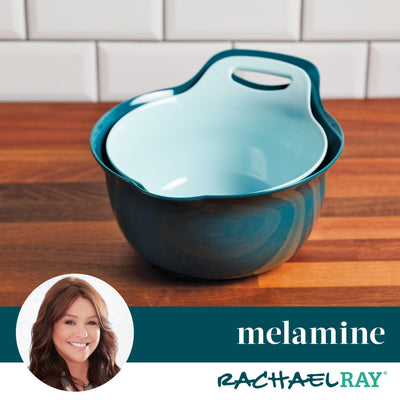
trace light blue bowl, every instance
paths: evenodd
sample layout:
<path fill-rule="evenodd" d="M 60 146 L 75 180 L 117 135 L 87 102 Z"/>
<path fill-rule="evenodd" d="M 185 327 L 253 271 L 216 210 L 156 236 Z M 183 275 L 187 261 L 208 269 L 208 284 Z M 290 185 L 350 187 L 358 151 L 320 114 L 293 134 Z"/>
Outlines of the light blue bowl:
<path fill-rule="evenodd" d="M 135 181 L 149 193 L 168 198 L 188 198 L 242 196 L 257 193 L 268 193 L 291 185 L 307 176 L 318 167 L 324 158 L 327 150 L 327 139 L 324 131 L 313 115 L 311 109 L 311 81 L 309 75 L 297 65 L 284 61 L 266 57 L 255 57 L 248 55 L 233 55 L 216 60 L 190 88 L 179 94 L 165 96 L 166 92 L 158 93 L 161 97 L 153 100 L 136 108 L 124 116 L 111 128 L 106 141 L 106 149 L 109 160 L 119 173 Z M 244 70 L 260 72 L 282 76 L 292 81 L 286 86 L 272 89 L 268 87 L 255 87 L 235 78 L 235 72 Z"/>
<path fill-rule="evenodd" d="M 140 96 L 120 104 L 106 113 L 93 128 L 90 141 L 92 152 L 104 171 L 111 205 L 119 225 L 126 238 L 137 251 L 152 264 L 179 274 L 208 279 L 226 279 L 242 277 L 267 271 L 291 258 L 307 239 L 318 217 L 324 198 L 327 172 L 341 154 L 344 141 L 340 126 L 323 108 L 319 93 L 319 74 L 314 65 L 305 60 L 280 54 L 246 50 L 230 50 L 218 54 L 212 58 L 195 77 L 185 84 L 178 87 Z M 247 56 L 280 60 L 298 66 L 306 72 L 311 81 L 311 108 L 313 116 L 323 128 L 328 142 L 327 152 L 321 164 L 310 175 L 283 188 L 258 192 L 254 191 L 248 194 L 199 196 L 179 198 L 150 193 L 137 182 L 118 172 L 109 161 L 106 150 L 107 136 L 114 125 L 130 112 L 144 105 L 151 105 L 152 101 L 182 94 L 195 85 L 214 63 L 228 57 Z M 151 165 L 155 160 L 149 159 L 146 165 Z"/>

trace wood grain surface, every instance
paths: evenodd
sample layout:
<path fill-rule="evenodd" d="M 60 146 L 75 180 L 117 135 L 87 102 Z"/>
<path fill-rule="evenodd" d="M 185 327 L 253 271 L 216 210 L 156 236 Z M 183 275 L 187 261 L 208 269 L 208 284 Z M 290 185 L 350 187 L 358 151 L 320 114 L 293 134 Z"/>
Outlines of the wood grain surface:
<path fill-rule="evenodd" d="M 0 306 L 20 306 L 33 289 L 48 279 L 61 274 L 78 273 L 93 275 L 107 282 L 120 292 L 129 306 L 400 306 L 400 99 L 381 100 L 332 100 L 324 102 L 326 109 L 338 120 L 345 134 L 345 146 L 343 154 L 328 174 L 326 197 L 319 220 L 309 239 L 290 261 L 267 273 L 254 277 L 230 281 L 209 281 L 189 279 L 171 274 L 148 264 L 126 241 L 119 230 L 108 201 L 103 172 L 92 156 L 89 147 L 89 135 L 94 122 L 114 104 L 107 103 L 30 103 L 0 104 Z"/>

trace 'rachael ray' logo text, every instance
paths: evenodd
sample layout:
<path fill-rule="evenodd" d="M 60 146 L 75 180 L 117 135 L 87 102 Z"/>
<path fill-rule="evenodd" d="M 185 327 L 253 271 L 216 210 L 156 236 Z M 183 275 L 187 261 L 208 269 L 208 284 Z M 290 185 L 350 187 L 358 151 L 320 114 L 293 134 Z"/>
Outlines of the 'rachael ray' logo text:
<path fill-rule="evenodd" d="M 249 373 L 243 371 L 235 377 L 232 373 L 225 373 L 218 377 L 218 387 L 222 387 L 226 386 L 235 389 L 242 387 L 247 387 L 255 389 L 261 389 L 267 387 L 271 387 L 275 389 L 291 389 L 295 387 L 317 387 L 324 386 L 330 388 L 338 387 L 345 388 L 351 388 L 370 387 L 374 388 L 379 387 L 380 378 L 384 375 L 388 375 L 386 371 L 351 373 L 353 372 L 340 372 L 334 378 L 329 372 L 311 373 L 297 372 L 290 374 L 286 374 L 282 371 L 276 372 L 271 372 L 265 371 L 252 377 Z"/>

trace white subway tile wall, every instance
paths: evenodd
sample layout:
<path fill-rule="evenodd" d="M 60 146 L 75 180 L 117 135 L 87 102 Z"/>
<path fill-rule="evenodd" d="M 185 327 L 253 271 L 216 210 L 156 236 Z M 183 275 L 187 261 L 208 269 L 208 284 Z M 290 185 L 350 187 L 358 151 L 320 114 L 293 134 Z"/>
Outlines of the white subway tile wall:
<path fill-rule="evenodd" d="M 27 6 L 29 33 L 30 39 L 89 39 L 158 40 L 162 40 L 162 0 L 43 0 L 28 0 Z"/>
<path fill-rule="evenodd" d="M 367 40 L 390 39 L 400 39 L 400 0 L 304 0 L 304 25 L 303 38 L 307 40 Z"/>
<path fill-rule="evenodd" d="M 300 22 L 301 0 L 206 0 L 166 0 L 166 39 L 183 40 L 296 40 L 300 38 Z"/>
<path fill-rule="evenodd" d="M 370 56 L 370 65 L 368 87 L 368 96 L 377 98 L 382 97 L 399 97 L 400 89 L 400 80 L 399 76 L 400 68 L 400 42 L 378 42 L 371 45 Z"/>
<path fill-rule="evenodd" d="M 26 39 L 25 9 L 24 4 L 24 0 L 0 0 L 0 39 Z"/>
<path fill-rule="evenodd" d="M 247 48 L 281 52 L 305 58 L 315 63 L 319 69 L 321 77 L 321 91 L 323 98 L 400 97 L 400 79 L 397 73 L 400 68 L 400 0 L 112 0 L 0 0 L 0 101 L 120 101 L 148 91 L 175 86 L 184 82 L 194 75 L 213 54 L 229 48 Z"/>
<path fill-rule="evenodd" d="M 9 41 L 0 44 L 0 92 L 2 100 L 8 101 L 97 101 L 96 74 L 96 56 L 94 43 L 76 42 L 21 42 Z"/>
<path fill-rule="evenodd" d="M 150 91 L 159 89 L 170 88 L 184 83 L 194 76 L 203 64 L 216 53 L 232 48 L 229 42 L 193 43 L 158 43 L 100 42 L 99 47 L 99 53 L 100 101 L 111 101 L 125 99 Z"/>

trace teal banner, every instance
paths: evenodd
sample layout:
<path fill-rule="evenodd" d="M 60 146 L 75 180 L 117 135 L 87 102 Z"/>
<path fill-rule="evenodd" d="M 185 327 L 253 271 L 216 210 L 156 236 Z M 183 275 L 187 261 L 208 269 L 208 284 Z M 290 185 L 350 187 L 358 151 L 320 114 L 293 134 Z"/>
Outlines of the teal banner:
<path fill-rule="evenodd" d="M 183 308 L 131 308 L 135 329 L 134 345 L 129 361 L 135 362 L 265 362 L 400 362 L 400 337 L 399 332 L 400 308 L 343 307 L 250 307 L 217 307 Z"/>
<path fill-rule="evenodd" d="M 0 335 L 0 362 L 22 362 L 17 346 L 16 339 L 16 325 L 20 307 L 0 307 L 0 318 L 2 322 L 2 328 Z"/>
<path fill-rule="evenodd" d="M 223 307 L 130 307 L 134 325 L 134 343 L 128 362 L 400 362 L 399 307 L 375 308 L 369 307 Z M 19 307 L 0 307 L 0 316 L 3 322 L 0 345 L 0 362 L 21 362 L 15 337 L 15 327 L 19 311 Z"/>

